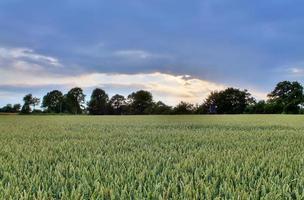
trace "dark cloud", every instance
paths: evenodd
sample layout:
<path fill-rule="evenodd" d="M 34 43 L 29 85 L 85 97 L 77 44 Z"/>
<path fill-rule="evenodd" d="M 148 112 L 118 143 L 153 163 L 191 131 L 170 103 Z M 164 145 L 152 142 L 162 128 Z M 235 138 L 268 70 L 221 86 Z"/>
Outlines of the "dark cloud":
<path fill-rule="evenodd" d="M 17 0 L 1 0 L 0 5 L 0 47 L 13 48 L 27 48 L 33 50 L 35 54 L 56 58 L 64 67 L 58 69 L 50 67 L 42 69 L 65 75 L 76 75 L 95 72 L 104 73 L 126 73 L 131 74 L 157 72 L 169 73 L 174 75 L 187 74 L 202 79 L 234 86 L 252 86 L 264 90 L 268 90 L 273 87 L 276 82 L 290 77 L 283 73 L 290 69 L 303 67 L 291 65 L 303 62 L 304 46 L 302 37 L 304 33 L 304 15 L 302 10 L 304 1 L 269 0 L 246 1 L 240 0 L 229 1 L 219 0 L 168 1 L 158 0 L 151 1 L 135 0 L 126 1 L 122 0 L 90 0 L 86 1 L 74 0 L 59 0 L 47 1 L 31 0 L 27 1 Z M 45 57 L 34 60 L 30 57 L 25 57 L 22 61 L 45 67 L 46 63 Z M 298 75 L 295 79 L 303 81 Z M 5 66 L 12 66 L 10 62 Z"/>

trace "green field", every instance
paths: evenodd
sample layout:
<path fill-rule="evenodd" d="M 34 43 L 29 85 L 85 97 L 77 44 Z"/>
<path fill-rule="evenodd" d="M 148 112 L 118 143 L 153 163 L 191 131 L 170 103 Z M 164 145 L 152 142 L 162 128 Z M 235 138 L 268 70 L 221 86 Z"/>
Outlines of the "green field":
<path fill-rule="evenodd" d="M 242 115 L 240 116 L 123 116 L 119 117 L 111 116 L 102 117 L 84 116 L 0 116 L 0 199 L 148 199 L 211 199 L 215 198 L 228 199 L 304 199 L 304 116 L 264 115 Z"/>

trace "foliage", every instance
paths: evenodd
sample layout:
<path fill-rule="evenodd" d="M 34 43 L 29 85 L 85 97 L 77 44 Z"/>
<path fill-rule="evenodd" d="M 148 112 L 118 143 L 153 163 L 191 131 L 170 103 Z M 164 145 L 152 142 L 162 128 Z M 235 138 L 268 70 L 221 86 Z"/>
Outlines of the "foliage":
<path fill-rule="evenodd" d="M 194 105 L 189 103 L 183 102 L 183 101 L 179 103 L 173 110 L 173 114 L 193 114 L 194 110 Z"/>
<path fill-rule="evenodd" d="M 99 88 L 95 88 L 97 89 L 94 89 L 91 96 L 91 100 L 88 103 L 88 108 L 89 114 L 94 115 L 102 115 L 107 114 L 107 106 L 109 98 L 105 91 Z"/>
<path fill-rule="evenodd" d="M 38 117 L 26 116 L 0 116 L 0 199 L 184 199 L 304 199 L 304 161 L 303 157 L 304 149 L 304 116 L 269 115 L 263 116 L 248 115 L 236 116 L 215 116 L 104 116 L 100 117 L 74 116 L 50 116 Z"/>
<path fill-rule="evenodd" d="M 124 96 L 123 95 L 115 94 L 109 101 L 109 107 L 108 105 L 109 110 L 109 114 L 119 115 L 126 114 L 127 114 L 128 110 L 128 108 L 126 100 Z"/>
<path fill-rule="evenodd" d="M 64 97 L 62 93 L 63 92 L 61 92 L 57 90 L 54 90 L 46 94 L 43 98 L 42 107 L 47 109 L 48 112 L 55 113 L 61 113 L 63 110 L 63 101 Z"/>
<path fill-rule="evenodd" d="M 32 94 L 27 94 L 23 99 L 24 103 L 22 107 L 21 112 L 23 114 L 29 114 L 32 110 L 31 111 L 31 107 L 32 105 L 35 111 L 35 106 L 39 105 L 40 101 L 40 99 L 36 97 L 33 97 Z"/>
<path fill-rule="evenodd" d="M 213 92 L 209 95 L 204 104 L 207 109 L 208 107 L 208 112 L 210 113 L 225 114 L 239 114 L 244 113 L 246 107 L 255 102 L 256 101 L 252 98 L 250 93 L 246 90 L 242 91 L 238 89 L 232 88 L 228 88 L 224 90 L 217 92 Z"/>
<path fill-rule="evenodd" d="M 150 92 L 142 90 L 136 92 L 134 92 L 128 96 L 128 100 L 130 112 L 132 114 L 149 114 L 152 112 L 153 100 L 152 94 Z"/>
<path fill-rule="evenodd" d="M 76 88 L 72 88 L 64 97 L 64 107 L 66 112 L 73 114 L 81 114 L 84 107 L 83 105 L 85 101 L 85 96 L 82 89 L 78 87 L 74 87 Z"/>
<path fill-rule="evenodd" d="M 256 102 L 256 101 L 247 90 L 242 90 L 234 88 L 229 88 L 219 91 L 213 91 L 202 104 L 198 104 L 194 105 L 187 102 L 181 102 L 173 108 L 160 101 L 154 102 L 151 92 L 143 90 L 131 93 L 126 100 L 124 96 L 117 94 L 110 99 L 107 94 L 103 89 L 96 88 L 92 93 L 91 98 L 86 108 L 84 104 L 85 100 L 85 96 L 81 88 L 72 88 L 67 94 L 63 95 L 60 91 L 56 90 L 49 92 L 43 97 L 42 108 L 45 108 L 44 112 L 49 113 L 62 113 L 77 114 L 88 113 L 94 115 L 124 115 L 133 114 L 137 115 L 152 114 L 162 115 L 173 114 L 241 114 L 245 113 L 250 114 L 279 114 L 283 113 L 288 114 L 303 114 L 304 99 L 303 88 L 301 84 L 297 82 L 284 81 L 277 84 L 275 88 L 268 96 L 269 100 Z M 29 94 L 24 97 L 24 103 L 20 113 L 27 114 L 31 113 L 31 106 L 35 111 L 35 106 L 39 105 L 41 100 Z M 19 110 L 18 108 L 14 108 L 9 104 L 0 110 L 0 112 L 8 112 L 8 110 Z"/>
<path fill-rule="evenodd" d="M 0 112 L 11 113 L 16 113 L 20 112 L 21 106 L 20 104 L 16 104 L 12 105 L 13 104 L 7 104 L 7 105 L 1 108 L 0 107 Z"/>
<path fill-rule="evenodd" d="M 250 114 L 263 114 L 267 113 L 266 108 L 267 110 L 266 106 L 266 102 L 264 100 L 260 100 L 262 101 L 259 101 L 250 105 L 247 106 L 245 110 L 245 113 Z"/>
<path fill-rule="evenodd" d="M 172 112 L 172 107 L 171 107 L 167 105 L 161 101 L 157 101 L 159 102 L 153 103 L 152 114 L 163 115 L 171 114 Z"/>
<path fill-rule="evenodd" d="M 33 106 L 33 110 L 35 110 L 35 107 L 39 105 L 40 103 L 40 99 L 36 97 L 33 97 L 32 102 L 31 106 L 32 105 Z"/>
<path fill-rule="evenodd" d="M 289 114 L 295 114 L 299 113 L 300 108 L 299 105 L 304 102 L 303 101 L 303 89 L 302 85 L 298 82 L 283 81 L 278 83 L 273 91 L 269 94 L 268 93 L 269 101 L 270 103 L 274 103 L 280 106 L 281 110 L 280 111 L 281 114 L 283 112 Z"/>

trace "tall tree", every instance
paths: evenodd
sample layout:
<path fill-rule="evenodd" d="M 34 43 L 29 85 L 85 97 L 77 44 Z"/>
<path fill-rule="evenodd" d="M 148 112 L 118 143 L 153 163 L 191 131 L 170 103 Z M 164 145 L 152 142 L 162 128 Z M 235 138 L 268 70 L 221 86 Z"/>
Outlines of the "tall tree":
<path fill-rule="evenodd" d="M 32 104 L 31 105 L 33 106 L 33 110 L 35 110 L 35 107 L 39 105 L 40 103 L 40 99 L 36 97 L 33 97 L 32 100 Z"/>
<path fill-rule="evenodd" d="M 72 114 L 81 114 L 83 110 L 84 106 L 83 105 L 85 101 L 85 96 L 82 89 L 78 87 L 74 87 L 76 88 L 72 88 L 64 97 L 64 99 L 65 107 L 66 111 Z"/>
<path fill-rule="evenodd" d="M 90 114 L 95 115 L 102 115 L 107 114 L 107 105 L 109 98 L 105 91 L 99 88 L 97 88 L 92 92 L 91 99 L 88 104 L 88 110 Z"/>
<path fill-rule="evenodd" d="M 62 112 L 63 104 L 63 100 L 64 96 L 63 96 L 62 92 L 61 92 L 57 90 L 54 90 L 48 93 L 43 97 L 42 106 L 44 108 L 46 108 L 48 112 L 55 113 L 60 113 Z"/>
<path fill-rule="evenodd" d="M 245 110 L 247 106 L 255 102 L 254 98 L 251 95 L 247 90 L 242 91 L 238 89 L 232 88 L 228 88 L 224 90 L 217 92 L 212 92 L 208 97 L 204 103 L 205 106 L 208 111 L 208 113 L 227 114 L 239 114 L 244 113 Z"/>
<path fill-rule="evenodd" d="M 117 115 L 126 114 L 127 110 L 127 105 L 125 97 L 121 95 L 117 94 L 115 95 L 110 99 L 109 104 L 110 110 L 110 114 L 114 114 Z"/>
<path fill-rule="evenodd" d="M 14 104 L 13 106 L 13 110 L 11 110 L 15 113 L 20 112 L 21 106 L 20 104 Z"/>
<path fill-rule="evenodd" d="M 128 96 L 129 105 L 131 113 L 132 114 L 150 114 L 152 111 L 153 101 L 153 97 L 151 93 L 147 91 L 141 90 L 140 91 L 134 92 Z"/>
<path fill-rule="evenodd" d="M 31 111 L 31 107 L 30 107 L 33 103 L 33 98 L 32 94 L 27 94 L 23 99 L 24 103 L 21 110 L 21 113 L 25 114 L 29 114 Z"/>
<path fill-rule="evenodd" d="M 280 112 L 296 114 L 299 113 L 300 108 L 299 105 L 303 103 L 303 86 L 298 82 L 283 81 L 278 83 L 273 91 L 269 94 L 268 95 L 269 99 L 269 103 L 276 104 L 278 108 L 281 108 Z"/>

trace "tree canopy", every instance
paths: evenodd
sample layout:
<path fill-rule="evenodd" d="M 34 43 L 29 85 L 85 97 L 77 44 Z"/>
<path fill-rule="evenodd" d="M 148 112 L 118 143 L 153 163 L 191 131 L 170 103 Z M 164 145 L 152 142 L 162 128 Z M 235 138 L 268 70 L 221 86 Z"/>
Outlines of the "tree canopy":
<path fill-rule="evenodd" d="M 283 81 L 278 83 L 272 92 L 268 94 L 269 99 L 269 103 L 276 104 L 280 111 L 286 113 L 295 114 L 299 113 L 300 107 L 299 105 L 303 103 L 303 86 L 298 82 Z"/>
<path fill-rule="evenodd" d="M 102 115 L 107 114 L 108 108 L 107 110 L 107 106 L 109 98 L 105 91 L 99 88 L 95 88 L 97 89 L 94 89 L 91 96 L 91 100 L 88 103 L 88 108 L 89 114 L 96 115 Z"/>
<path fill-rule="evenodd" d="M 304 113 L 303 100 L 304 102 L 303 87 L 299 82 L 282 81 L 277 84 L 273 90 L 268 95 L 268 99 L 257 102 L 247 90 L 242 90 L 232 87 L 219 91 L 212 91 L 203 103 L 194 105 L 188 102 L 182 101 L 174 107 L 167 105 L 161 101 L 154 102 L 151 91 L 140 90 L 132 93 L 125 98 L 123 95 L 117 94 L 109 98 L 108 94 L 101 88 L 97 88 L 93 90 L 90 100 L 85 105 L 85 95 L 82 89 L 78 87 L 73 88 L 65 94 L 57 90 L 50 91 L 44 96 L 41 106 L 44 110 L 35 110 L 35 106 L 39 106 L 40 99 L 29 94 L 25 95 L 23 99 L 24 103 L 21 109 L 19 104 L 8 104 L 0 109 L 0 112 L 20 112 L 24 114 L 35 113 L 60 113 L 79 114 L 88 113 L 94 115 L 124 115 L 133 114 L 137 115 L 150 114 L 159 114 L 163 115 L 168 114 L 240 114 L 244 113 L 255 114 L 281 114 L 279 113 L 293 114 Z"/>
<path fill-rule="evenodd" d="M 54 90 L 48 93 L 43 97 L 42 106 L 42 107 L 47 109 L 48 112 L 55 113 L 61 113 L 63 108 L 63 102 L 64 98 L 63 93 L 57 90 Z"/>
<path fill-rule="evenodd" d="M 153 98 L 151 93 L 147 91 L 141 90 L 138 91 L 133 93 L 128 96 L 128 99 L 130 108 L 130 112 L 133 114 L 147 114 L 151 113 L 153 104 Z"/>
<path fill-rule="evenodd" d="M 205 102 L 205 106 L 208 111 L 207 110 L 208 113 L 225 114 L 235 114 L 244 113 L 245 110 L 247 106 L 254 103 L 255 101 L 253 97 L 251 95 L 247 90 L 242 90 L 244 91 L 234 88 L 228 88 L 226 89 L 218 92 L 216 91 L 211 93 L 208 97 Z"/>
<path fill-rule="evenodd" d="M 23 99 L 24 103 L 21 110 L 21 113 L 25 114 L 29 114 L 31 111 L 31 105 L 35 104 L 34 103 L 32 94 L 27 94 Z"/>
<path fill-rule="evenodd" d="M 74 87 L 76 88 L 73 88 L 64 96 L 65 110 L 70 113 L 75 114 L 81 114 L 83 110 L 84 106 L 83 105 L 85 102 L 85 96 L 82 89 L 78 87 Z"/>
<path fill-rule="evenodd" d="M 126 99 L 123 95 L 117 94 L 110 99 L 109 104 L 109 114 L 119 115 L 126 114 L 128 111 Z"/>

